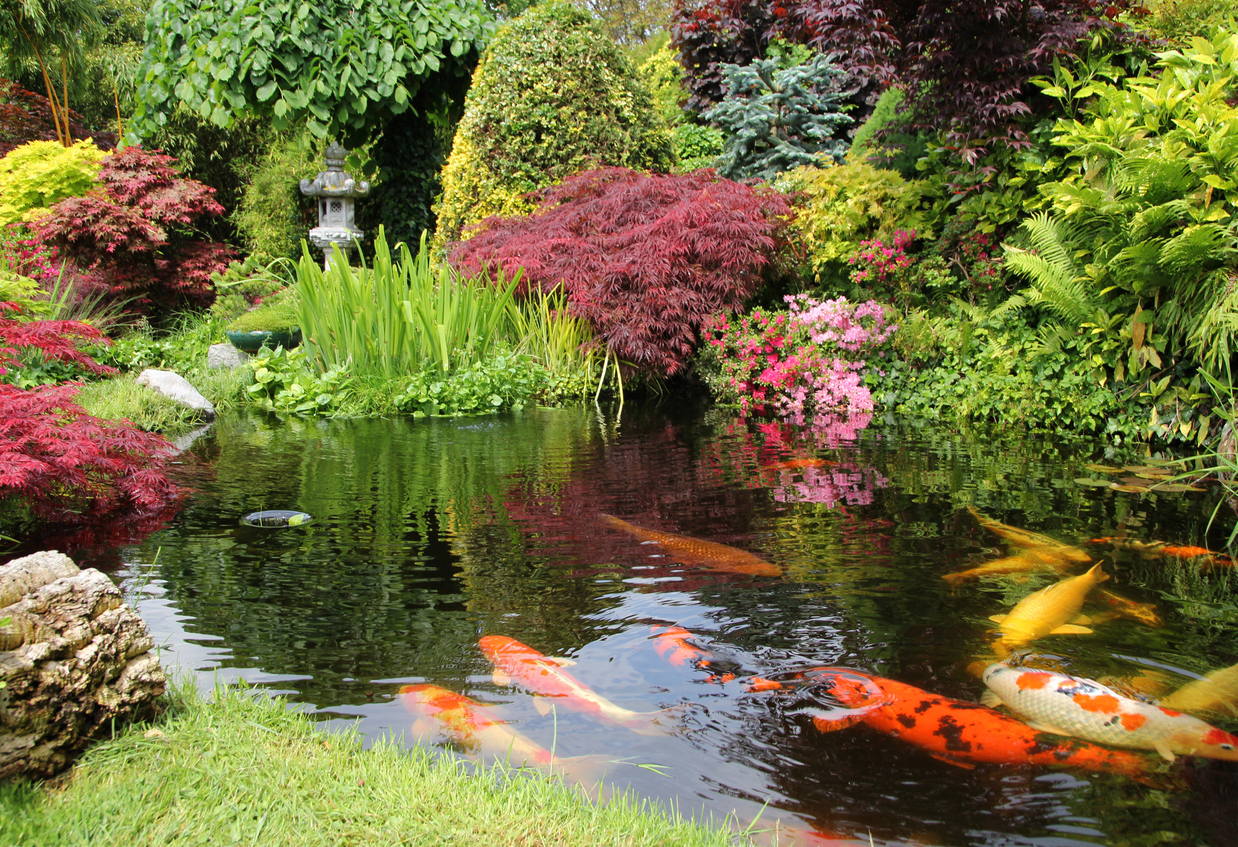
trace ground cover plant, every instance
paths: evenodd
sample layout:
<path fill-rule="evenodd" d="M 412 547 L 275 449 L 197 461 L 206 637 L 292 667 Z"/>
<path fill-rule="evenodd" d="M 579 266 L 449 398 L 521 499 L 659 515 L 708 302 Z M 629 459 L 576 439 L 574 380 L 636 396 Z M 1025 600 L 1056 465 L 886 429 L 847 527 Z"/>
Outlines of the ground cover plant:
<path fill-rule="evenodd" d="M 773 271 L 788 205 L 785 198 L 775 192 L 721 179 L 709 169 L 681 175 L 652 175 L 616 168 L 584 172 L 540 193 L 540 207 L 529 216 L 489 219 L 474 237 L 458 246 L 450 256 L 453 265 L 470 273 L 523 270 L 523 285 L 548 292 L 562 284 L 573 316 L 586 320 L 612 353 L 649 376 L 671 376 L 681 371 L 695 348 L 697 328 L 714 312 L 738 309 L 761 285 L 766 271 Z"/>

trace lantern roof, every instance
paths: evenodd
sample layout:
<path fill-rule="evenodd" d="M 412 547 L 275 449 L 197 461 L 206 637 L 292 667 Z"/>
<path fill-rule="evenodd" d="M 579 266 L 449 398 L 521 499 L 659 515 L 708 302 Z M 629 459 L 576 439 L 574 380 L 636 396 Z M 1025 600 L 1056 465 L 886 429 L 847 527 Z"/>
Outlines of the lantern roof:
<path fill-rule="evenodd" d="M 371 185 L 366 181 L 357 182 L 353 177 L 343 170 L 347 150 L 337 142 L 333 142 L 325 151 L 327 170 L 320 172 L 313 180 L 301 179 L 300 184 L 301 193 L 308 196 L 339 197 L 359 197 L 368 194 Z"/>

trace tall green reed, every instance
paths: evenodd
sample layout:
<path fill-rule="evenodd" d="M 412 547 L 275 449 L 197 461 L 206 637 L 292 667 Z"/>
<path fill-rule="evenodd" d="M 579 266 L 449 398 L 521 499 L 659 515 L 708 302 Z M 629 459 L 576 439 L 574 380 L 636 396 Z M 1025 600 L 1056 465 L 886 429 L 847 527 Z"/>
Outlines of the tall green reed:
<path fill-rule="evenodd" d="M 324 271 L 304 248 L 298 265 L 296 286 L 300 296 L 299 319 L 309 360 L 322 372 L 341 366 L 354 375 L 375 375 L 390 378 L 419 371 L 431 371 L 444 376 L 481 361 L 500 341 L 518 338 L 519 314 L 513 295 L 520 276 L 492 285 L 483 277 L 467 278 L 455 274 L 445 265 L 435 270 L 431 263 L 424 233 L 415 258 L 404 242 L 396 245 L 397 260 L 388 246 L 383 228 L 379 228 L 372 265 L 353 268 L 336 245 L 331 269 Z"/>

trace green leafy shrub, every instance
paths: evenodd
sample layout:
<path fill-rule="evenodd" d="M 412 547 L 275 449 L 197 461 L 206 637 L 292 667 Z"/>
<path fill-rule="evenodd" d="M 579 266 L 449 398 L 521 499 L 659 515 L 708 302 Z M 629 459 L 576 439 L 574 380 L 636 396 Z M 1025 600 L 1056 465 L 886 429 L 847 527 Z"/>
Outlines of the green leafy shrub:
<path fill-rule="evenodd" d="M 334 410 L 344 399 L 340 390 L 348 378 L 342 367 L 336 367 L 319 374 L 307 367 L 306 351 L 302 348 L 287 350 L 279 346 L 274 352 L 265 347 L 245 363 L 253 375 L 253 381 L 246 389 L 249 400 L 265 410 L 301 414 L 324 414 Z"/>
<path fill-rule="evenodd" d="M 898 173 L 861 163 L 824 168 L 803 167 L 782 175 L 774 185 L 780 191 L 797 196 L 797 215 L 791 224 L 806 264 L 806 274 L 822 286 L 840 286 L 848 279 L 847 259 L 859 249 L 861 241 L 873 238 L 890 238 L 899 229 L 917 231 L 923 237 L 931 237 L 920 209 L 921 187 L 917 182 L 904 180 Z"/>
<path fill-rule="evenodd" d="M 675 162 L 674 170 L 678 173 L 687 173 L 705 167 L 713 167 L 715 161 L 721 154 L 724 147 L 725 137 L 722 131 L 712 126 L 682 123 L 672 129 L 672 140 Z"/>
<path fill-rule="evenodd" d="M 370 195 L 359 207 L 358 219 L 363 228 L 375 229 L 367 224 L 372 221 L 384 228 L 390 243 L 418 244 L 423 232 L 435 232 L 437 222 L 432 203 L 441 191 L 441 172 L 451 145 L 451 135 L 454 125 L 446 116 L 431 114 L 431 120 L 422 111 L 410 111 L 391 119 L 373 148 L 374 162 L 380 175 Z"/>
<path fill-rule="evenodd" d="M 32 220 L 48 214 L 51 206 L 66 198 L 83 196 L 93 188 L 106 153 L 94 145 L 89 138 L 67 147 L 55 141 L 31 141 L 16 148 L 0 159 L 0 225 Z"/>
<path fill-rule="evenodd" d="M 724 150 L 718 161 L 718 171 L 724 177 L 737 180 L 751 178 L 771 179 L 778 174 L 800 166 L 827 164 L 830 159 L 842 161 L 848 145 L 839 137 L 840 131 L 854 121 L 839 110 L 845 98 L 837 86 L 844 73 L 821 54 L 816 54 L 806 64 L 783 67 L 782 58 L 760 59 L 747 66 L 723 64 L 722 70 L 727 88 L 722 101 L 702 114 L 703 118 L 720 126 L 725 135 Z"/>
<path fill-rule="evenodd" d="M 1103 358 L 1114 379 L 1152 379 L 1146 365 L 1158 369 L 1175 362 L 1200 367 L 1232 387 L 1231 359 L 1238 350 L 1238 297 L 1232 279 L 1238 260 L 1238 109 L 1230 100 L 1238 78 L 1238 34 L 1220 34 L 1211 42 L 1196 38 L 1190 48 L 1160 54 L 1160 76 L 1131 78 L 1120 85 L 1097 85 L 1097 96 L 1080 120 L 1059 122 L 1056 142 L 1076 165 L 1066 177 L 1040 187 L 1051 206 L 1051 214 L 1034 217 L 1023 226 L 1033 252 L 1011 249 L 1006 260 L 1011 268 L 1030 279 L 1029 299 L 1042 304 L 1063 323 L 1065 329 L 1112 341 Z"/>
<path fill-rule="evenodd" d="M 646 59 L 637 65 L 638 76 L 651 95 L 656 113 L 661 116 L 667 127 L 676 128 L 684 119 L 683 103 L 687 96 L 683 86 L 683 72 L 677 58 L 677 51 L 666 42 L 662 48 L 654 52 Z"/>
<path fill-rule="evenodd" d="M 884 90 L 866 121 L 857 129 L 847 156 L 847 162 L 866 162 L 894 170 L 909 179 L 917 176 L 916 163 L 927 150 L 927 139 L 908 128 L 909 119 L 897 112 L 905 97 L 905 93 L 900 88 L 892 87 Z"/>
<path fill-rule="evenodd" d="M 1236 18 L 1233 0 L 1154 0 L 1146 5 L 1150 14 L 1140 24 L 1153 34 L 1170 42 L 1185 43 L 1193 37 L 1211 38 L 1220 30 L 1234 31 Z"/>
<path fill-rule="evenodd" d="M 499 31 L 478 66 L 442 177 L 443 193 L 437 212 L 436 248 L 460 238 L 466 228 L 496 214 L 509 217 L 530 212 L 534 205 L 523 194 L 548 186 L 584 169 L 606 165 L 665 171 L 671 165 L 669 134 L 658 126 L 652 101 L 628 60 L 603 33 L 587 13 L 561 2 L 532 8 Z"/>
<path fill-rule="evenodd" d="M 247 251 L 272 257 L 282 257 L 294 260 L 299 256 L 301 242 L 310 228 L 317 225 L 315 201 L 300 193 L 299 182 L 302 178 L 312 179 L 321 168 L 325 146 L 303 130 L 270 134 L 264 149 L 257 159 L 247 170 L 247 182 L 232 215 L 232 221 Z"/>

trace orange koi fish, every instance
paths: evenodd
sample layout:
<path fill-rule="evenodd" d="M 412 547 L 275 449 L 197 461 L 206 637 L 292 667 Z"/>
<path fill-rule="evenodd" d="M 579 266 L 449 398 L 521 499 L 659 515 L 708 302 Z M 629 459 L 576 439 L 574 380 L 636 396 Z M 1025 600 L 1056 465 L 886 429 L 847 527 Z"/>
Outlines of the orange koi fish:
<path fill-rule="evenodd" d="M 651 630 L 651 637 L 654 641 L 654 649 L 672 665 L 679 667 L 691 666 L 700 669 L 712 669 L 711 665 L 717 660 L 716 656 L 693 643 L 693 634 L 684 628 L 676 626 L 654 626 Z M 735 673 L 726 672 L 721 674 L 712 673 L 706 680 L 710 682 L 728 682 L 735 679 Z"/>
<path fill-rule="evenodd" d="M 983 705 L 940 696 L 891 680 L 844 668 L 817 668 L 802 672 L 792 686 L 810 685 L 815 692 L 823 692 L 846 708 L 812 716 L 815 728 L 826 733 L 860 723 L 925 750 L 936 758 L 961 767 L 971 767 L 979 763 L 1018 766 L 1034 765 L 1074 767 L 1087 770 L 1113 772 L 1141 779 L 1151 771 L 1148 759 L 1140 754 L 1112 750 L 1080 740 L 1055 738 Z"/>
<path fill-rule="evenodd" d="M 820 458 L 794 458 L 783 461 L 775 462 L 765 465 L 765 467 L 777 470 L 785 470 L 792 471 L 812 468 L 833 467 L 838 465 L 839 462 Z"/>
<path fill-rule="evenodd" d="M 514 764 L 544 766 L 557 764 L 555 758 L 550 752 L 513 729 L 484 706 L 469 698 L 433 684 L 403 685 L 399 690 L 401 700 L 409 711 L 421 718 L 434 719 L 443 727 L 454 742 L 470 752 L 478 752 L 482 749 L 498 754 L 507 753 Z"/>
<path fill-rule="evenodd" d="M 1191 713 L 1200 712 L 1208 712 L 1238 717 L 1238 664 L 1211 672 L 1205 678 L 1190 682 L 1160 701 L 1162 707 Z"/>
<path fill-rule="evenodd" d="M 676 534 L 639 527 L 607 514 L 601 514 L 600 519 L 609 526 L 619 529 L 646 543 L 656 544 L 677 560 L 686 564 L 698 565 L 715 571 L 765 576 L 779 576 L 783 573 L 781 568 L 748 552 L 729 546 Z"/>
<path fill-rule="evenodd" d="M 496 685 L 506 686 L 515 681 L 539 697 L 534 703 L 543 715 L 550 709 L 540 698 L 555 698 L 565 706 L 629 728 L 641 734 L 662 735 L 666 732 L 657 725 L 657 719 L 666 713 L 660 712 L 643 713 L 624 709 L 589 689 L 564 670 L 564 666 L 574 664 L 570 661 L 548 657 L 520 642 L 505 636 L 485 636 L 480 639 L 479 645 L 484 655 L 495 667 L 493 678 Z"/>
<path fill-rule="evenodd" d="M 1026 720 L 1033 729 L 1121 747 L 1156 751 L 1171 762 L 1177 754 L 1238 761 L 1238 738 L 1184 713 L 1125 697 L 1095 681 L 1047 671 L 1015 668 L 996 662 L 986 669 L 983 678 L 985 683 L 1014 714 Z"/>
<path fill-rule="evenodd" d="M 1142 557 L 1154 559 L 1175 558 L 1189 561 L 1205 569 L 1235 566 L 1235 560 L 1229 556 L 1196 546 L 1177 546 L 1157 541 L 1147 542 L 1125 537 L 1102 537 L 1089 540 L 1089 544 L 1109 544 L 1118 549 L 1134 552 Z"/>
<path fill-rule="evenodd" d="M 1087 634 L 1093 631 L 1083 625 L 1067 623 L 1077 616 L 1085 598 L 1094 586 L 1109 577 L 1096 564 L 1084 574 L 1064 579 L 1025 597 L 1006 615 L 994 615 L 990 619 L 999 624 L 1000 628 L 994 646 L 999 658 L 1006 658 L 1011 650 L 1050 634 Z"/>
<path fill-rule="evenodd" d="M 1018 554 L 987 562 L 967 570 L 945 574 L 942 578 L 953 585 L 972 579 L 994 575 L 1021 573 L 1036 570 L 1064 570 L 1069 564 L 1071 560 L 1061 555 L 1059 547 L 1036 547 L 1023 550 Z"/>
<path fill-rule="evenodd" d="M 1105 589 L 1098 588 L 1093 591 L 1092 596 L 1112 608 L 1115 613 L 1119 616 L 1132 619 L 1143 623 L 1151 627 L 1158 627 L 1162 625 L 1162 621 L 1154 604 L 1137 602 Z"/>
<path fill-rule="evenodd" d="M 1008 525 L 984 515 L 969 505 L 967 510 L 983 528 L 987 529 L 1015 546 L 1023 548 L 1055 548 L 1061 558 L 1077 563 L 1090 561 L 1090 555 L 1080 548 L 1068 545 L 1044 535 Z"/>

